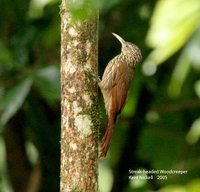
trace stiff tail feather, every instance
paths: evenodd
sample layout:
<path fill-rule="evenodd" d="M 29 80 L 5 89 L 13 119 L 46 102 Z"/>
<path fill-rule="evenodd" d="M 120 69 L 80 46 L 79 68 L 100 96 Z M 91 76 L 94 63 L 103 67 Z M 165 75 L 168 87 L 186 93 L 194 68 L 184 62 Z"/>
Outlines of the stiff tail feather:
<path fill-rule="evenodd" d="M 116 119 L 115 115 L 111 115 L 109 118 L 108 123 L 105 134 L 102 141 L 101 149 L 101 153 L 100 157 L 105 157 L 107 153 L 110 143 L 112 136 L 113 130 L 115 125 Z"/>

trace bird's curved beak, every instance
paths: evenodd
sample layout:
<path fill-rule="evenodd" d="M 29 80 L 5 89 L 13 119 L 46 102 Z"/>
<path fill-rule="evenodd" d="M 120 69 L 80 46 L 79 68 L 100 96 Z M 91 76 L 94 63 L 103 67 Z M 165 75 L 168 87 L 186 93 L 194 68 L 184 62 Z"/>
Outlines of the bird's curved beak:
<path fill-rule="evenodd" d="M 121 42 L 122 46 L 125 42 L 125 40 L 118 35 L 114 33 L 111 33 Z"/>

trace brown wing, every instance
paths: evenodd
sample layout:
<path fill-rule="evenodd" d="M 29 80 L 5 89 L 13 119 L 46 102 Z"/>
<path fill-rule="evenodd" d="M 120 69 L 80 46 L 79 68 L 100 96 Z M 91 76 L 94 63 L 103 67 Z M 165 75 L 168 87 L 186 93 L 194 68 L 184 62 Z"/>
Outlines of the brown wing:
<path fill-rule="evenodd" d="M 114 74 L 113 72 L 112 91 L 112 103 L 108 116 L 108 123 L 107 128 L 105 134 L 103 138 L 102 145 L 101 157 L 105 157 L 107 153 L 110 143 L 113 131 L 117 118 L 118 114 L 119 115 L 125 104 L 128 92 L 128 90 L 130 86 L 133 75 L 133 70 L 130 68 L 124 63 L 120 63 L 119 67 L 115 69 Z"/>
<path fill-rule="evenodd" d="M 110 112 L 117 115 L 120 113 L 124 106 L 127 98 L 128 91 L 130 87 L 131 82 L 133 77 L 133 69 L 127 66 L 126 63 L 120 63 L 120 64 L 114 75 L 113 79 L 112 96 L 112 105 L 111 110 Z"/>

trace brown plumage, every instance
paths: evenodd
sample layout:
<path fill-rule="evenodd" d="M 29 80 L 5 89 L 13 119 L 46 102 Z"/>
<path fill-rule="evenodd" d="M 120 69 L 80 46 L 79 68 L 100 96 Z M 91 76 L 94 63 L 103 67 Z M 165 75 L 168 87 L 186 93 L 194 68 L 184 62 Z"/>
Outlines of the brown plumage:
<path fill-rule="evenodd" d="M 121 53 L 112 59 L 108 64 L 104 72 L 102 79 L 99 83 L 99 86 L 103 95 L 106 110 L 108 117 L 108 122 L 105 134 L 102 141 L 101 157 L 105 157 L 107 153 L 110 143 L 112 135 L 113 130 L 116 123 L 117 119 L 125 104 L 133 76 L 134 70 L 137 64 L 142 58 L 140 50 L 137 46 L 129 42 L 124 41 L 119 35 L 113 33 L 114 36 L 121 42 L 122 46 Z"/>

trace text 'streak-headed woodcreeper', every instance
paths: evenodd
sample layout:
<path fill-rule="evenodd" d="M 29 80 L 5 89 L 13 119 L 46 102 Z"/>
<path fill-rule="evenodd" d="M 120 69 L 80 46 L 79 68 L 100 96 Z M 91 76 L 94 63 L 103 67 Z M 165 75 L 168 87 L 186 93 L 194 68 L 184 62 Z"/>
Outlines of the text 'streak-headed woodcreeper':
<path fill-rule="evenodd" d="M 110 61 L 105 69 L 102 79 L 99 83 L 99 86 L 103 95 L 106 110 L 108 117 L 108 122 L 105 134 L 102 141 L 101 157 L 105 157 L 107 153 L 110 143 L 112 135 L 113 130 L 118 117 L 124 106 L 127 98 L 128 93 L 133 77 L 135 68 L 141 59 L 142 58 L 140 49 L 134 44 L 126 41 L 116 34 L 112 33 L 121 43 L 122 46 L 120 54 L 116 56 Z"/>

